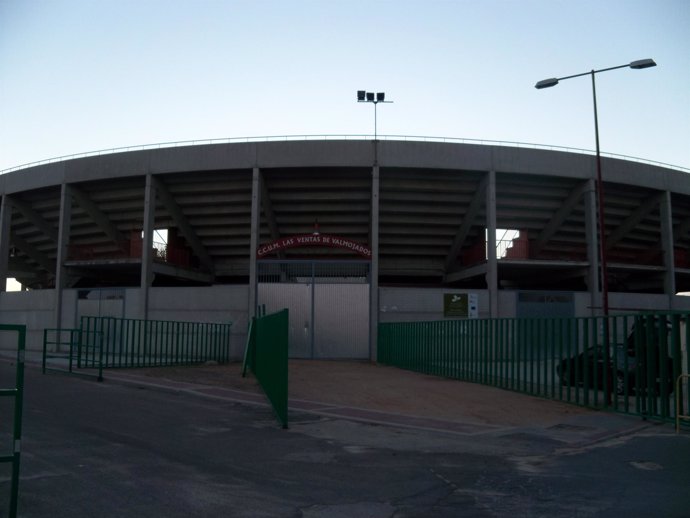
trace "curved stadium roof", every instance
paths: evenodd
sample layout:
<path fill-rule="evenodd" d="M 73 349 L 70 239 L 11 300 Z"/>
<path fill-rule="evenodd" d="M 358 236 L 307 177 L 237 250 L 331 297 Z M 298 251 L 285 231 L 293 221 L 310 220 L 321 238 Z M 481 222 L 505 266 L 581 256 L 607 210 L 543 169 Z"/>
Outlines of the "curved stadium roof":
<path fill-rule="evenodd" d="M 155 283 L 172 285 L 247 282 L 249 272 L 253 170 L 260 170 L 261 244 L 280 237 L 311 232 L 317 220 L 321 231 L 365 244 L 371 243 L 373 164 L 379 165 L 379 271 L 381 283 L 480 287 L 484 286 L 485 233 L 492 211 L 487 211 L 487 192 L 492 192 L 495 174 L 495 227 L 521 232 L 499 263 L 499 284 L 502 288 L 586 290 L 587 258 L 586 199 L 596 176 L 594 157 L 580 152 L 479 143 L 405 140 L 317 139 L 277 140 L 165 146 L 70 158 L 10 171 L 0 177 L 0 193 L 11 201 L 10 274 L 33 288 L 51 287 L 55 277 L 62 185 L 68 186 L 72 203 L 68 261 L 71 286 L 139 285 L 140 250 L 135 250 L 144 224 L 146 181 L 151 178 L 156 189 L 155 228 L 170 229 L 168 252 L 161 254 Z M 664 255 L 662 233 L 665 219 L 671 218 L 677 291 L 690 290 L 690 277 L 686 257 L 690 242 L 690 176 L 677 168 L 608 156 L 603 159 L 606 237 L 612 291 L 663 292 Z M 284 258 L 351 258 L 344 250 L 307 248 L 284 250 Z"/>

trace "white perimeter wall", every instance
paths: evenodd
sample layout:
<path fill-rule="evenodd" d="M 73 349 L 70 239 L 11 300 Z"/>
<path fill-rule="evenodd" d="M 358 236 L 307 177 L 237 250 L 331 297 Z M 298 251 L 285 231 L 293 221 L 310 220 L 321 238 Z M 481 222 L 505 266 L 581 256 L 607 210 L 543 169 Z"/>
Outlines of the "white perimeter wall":
<path fill-rule="evenodd" d="M 248 286 L 227 286 L 220 285 L 211 287 L 169 288 L 151 288 L 149 294 L 149 309 L 148 318 L 152 320 L 166 320 L 219 323 L 232 323 L 230 350 L 230 358 L 235 359 L 242 359 L 244 352 L 248 326 L 248 299 L 249 295 Z"/>
<path fill-rule="evenodd" d="M 43 329 L 54 327 L 55 309 L 55 290 L 37 290 L 36 291 L 0 292 L 0 324 L 26 325 L 27 329 L 26 344 L 26 349 L 42 349 L 43 335 Z M 16 350 L 17 342 L 17 333 L 9 332 L 0 332 L 0 350 Z"/>
<path fill-rule="evenodd" d="M 444 294 L 451 294 L 473 293 L 478 295 L 479 313 L 478 318 L 489 318 L 489 290 L 469 290 L 446 288 L 408 288 L 380 287 L 379 292 L 379 307 L 380 311 L 379 318 L 380 322 L 444 320 L 443 307 Z M 513 317 L 515 313 L 515 292 L 499 292 L 499 316 L 504 317 Z"/>
<path fill-rule="evenodd" d="M 248 286 L 220 285 L 209 287 L 170 288 L 151 288 L 149 295 L 149 319 L 223 323 L 232 322 L 231 355 L 232 359 L 241 359 L 244 351 L 248 322 Z M 446 288 L 405 288 L 381 287 L 380 292 L 380 322 L 443 320 L 443 294 L 448 293 L 477 293 L 479 302 L 479 318 L 489 318 L 489 292 L 485 290 L 461 290 Z M 27 350 L 42 350 L 43 329 L 55 327 L 55 292 L 50 289 L 24 292 L 0 292 L 0 324 L 18 324 L 27 326 Z M 668 308 L 670 299 L 664 295 L 610 293 L 611 313 Z M 77 327 L 78 313 L 85 314 L 98 306 L 85 301 L 77 302 L 77 290 L 65 290 L 63 294 L 63 307 L 62 328 Z M 126 288 L 124 292 L 124 317 L 129 318 L 140 318 L 141 293 L 138 288 Z M 499 292 L 499 316 L 503 318 L 515 317 L 516 312 L 516 297 L 514 291 Z M 575 293 L 575 311 L 577 316 L 591 316 L 591 301 L 589 293 Z M 0 333 L 0 350 L 15 350 L 17 336 L 13 333 Z M 690 297 L 676 296 L 673 300 L 673 309 L 690 311 Z M 103 301 L 100 307 L 103 312 L 115 303 Z"/>
<path fill-rule="evenodd" d="M 248 322 L 248 286 L 223 286 L 179 288 L 151 288 L 149 294 L 149 319 L 220 323 L 232 323 L 230 353 L 232 358 L 241 359 L 244 351 Z M 41 350 L 43 342 L 43 329 L 55 327 L 55 290 L 37 290 L 25 292 L 0 292 L 0 323 L 27 325 L 27 350 Z M 78 317 L 88 315 L 121 316 L 124 308 L 124 318 L 141 318 L 141 290 L 136 288 L 124 289 L 124 301 L 106 300 L 98 301 L 82 300 L 77 303 L 77 290 L 63 290 L 62 328 L 73 328 L 78 326 Z M 14 350 L 16 346 L 16 333 L 0 333 L 0 350 Z"/>

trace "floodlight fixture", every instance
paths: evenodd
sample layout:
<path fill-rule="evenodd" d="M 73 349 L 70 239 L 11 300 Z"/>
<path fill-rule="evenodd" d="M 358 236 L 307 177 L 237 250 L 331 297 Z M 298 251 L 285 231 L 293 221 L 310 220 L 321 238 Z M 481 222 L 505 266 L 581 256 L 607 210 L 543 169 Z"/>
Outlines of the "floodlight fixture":
<path fill-rule="evenodd" d="M 609 315 L 607 260 L 605 237 L 604 208 L 604 198 L 601 163 L 596 95 L 595 76 L 598 73 L 623 68 L 642 69 L 656 66 L 655 60 L 649 58 L 635 61 L 626 64 L 558 78 L 550 78 L 539 81 L 535 84 L 535 88 L 541 89 L 553 87 L 563 80 L 587 75 L 591 76 L 593 98 L 596 157 L 597 178 L 596 182 L 598 203 L 597 204 L 599 236 L 598 242 L 599 246 L 600 272 L 602 300 L 602 308 L 605 316 Z M 604 326 L 607 335 L 605 341 L 608 342 L 608 326 Z"/>
<path fill-rule="evenodd" d="M 392 103 L 392 101 L 385 101 L 385 92 L 370 92 L 363 90 L 357 90 L 357 102 L 369 102 L 374 104 L 375 126 L 374 136 L 374 140 L 378 139 L 377 138 L 377 116 L 376 105 L 379 103 Z"/>

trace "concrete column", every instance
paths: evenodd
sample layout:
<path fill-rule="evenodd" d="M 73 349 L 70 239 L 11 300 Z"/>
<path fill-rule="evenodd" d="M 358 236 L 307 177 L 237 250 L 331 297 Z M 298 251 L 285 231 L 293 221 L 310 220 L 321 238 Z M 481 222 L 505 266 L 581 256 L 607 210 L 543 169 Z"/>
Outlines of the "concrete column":
<path fill-rule="evenodd" d="M 487 261 L 486 282 L 489 295 L 489 312 L 490 318 L 498 318 L 499 314 L 498 307 L 498 264 L 496 252 L 496 175 L 495 171 L 489 171 L 486 192 L 486 203 Z"/>
<path fill-rule="evenodd" d="M 0 293 L 5 292 L 8 274 L 10 242 L 10 236 L 12 212 L 12 206 L 9 196 L 3 195 L 0 207 Z"/>
<path fill-rule="evenodd" d="M 152 174 L 147 174 L 146 179 L 143 224 L 143 234 L 141 260 L 140 288 L 141 298 L 140 314 L 142 319 L 148 319 L 149 301 L 149 291 L 153 281 L 153 237 L 155 221 L 156 195 L 156 190 Z"/>
<path fill-rule="evenodd" d="M 260 175 L 260 167 L 254 167 L 252 174 L 252 186 L 250 236 L 249 265 L 249 290 L 248 313 L 250 318 L 256 314 L 257 298 L 257 262 L 256 253 L 258 248 L 260 233 L 261 196 Z"/>
<path fill-rule="evenodd" d="M 370 219 L 371 229 L 371 239 L 370 246 L 372 254 L 370 268 L 370 331 L 369 344 L 370 360 L 375 363 L 377 359 L 377 345 L 379 314 L 379 285 L 378 281 L 379 273 L 379 208 L 380 180 L 379 165 L 374 165 L 372 169 L 371 196 L 371 215 Z"/>
<path fill-rule="evenodd" d="M 591 315 L 603 314 L 602 296 L 601 292 L 599 279 L 600 275 L 599 246 L 597 215 L 598 215 L 596 185 L 594 179 L 589 179 L 587 188 L 584 194 L 585 210 L 585 226 L 587 249 L 587 255 L 589 266 L 587 281 L 590 297 Z"/>
<path fill-rule="evenodd" d="M 675 274 L 674 247 L 671 194 L 670 191 L 664 191 L 660 206 L 661 238 L 661 243 L 663 255 L 664 275 L 664 291 L 668 297 L 668 303 L 669 309 L 673 309 L 673 301 L 676 293 Z"/>
<path fill-rule="evenodd" d="M 62 325 L 63 301 L 63 290 L 66 284 L 67 272 L 65 264 L 68 258 L 71 225 L 72 205 L 73 200 L 71 188 L 68 184 L 62 184 L 61 188 L 58 236 L 58 240 L 56 252 L 55 275 L 55 327 L 59 329 Z"/>

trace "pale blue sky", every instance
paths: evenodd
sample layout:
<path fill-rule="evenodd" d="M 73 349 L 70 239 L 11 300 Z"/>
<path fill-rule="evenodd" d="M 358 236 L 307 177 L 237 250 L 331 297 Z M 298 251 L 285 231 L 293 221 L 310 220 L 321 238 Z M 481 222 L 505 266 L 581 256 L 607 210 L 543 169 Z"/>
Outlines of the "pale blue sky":
<path fill-rule="evenodd" d="M 549 90 L 535 90 L 536 81 L 653 57 L 660 66 L 645 70 L 621 69 L 596 76 L 602 150 L 690 167 L 690 0 L 546 0 L 400 1 L 68 0 L 0 0 L 0 169 L 57 156 L 114 147 L 180 140 L 252 136 L 308 134 L 373 134 L 373 106 L 356 103 L 356 89 L 384 91 L 394 104 L 379 106 L 378 133 L 454 137 L 527 142 L 592 149 L 594 145 L 590 78 L 570 79 Z"/>

